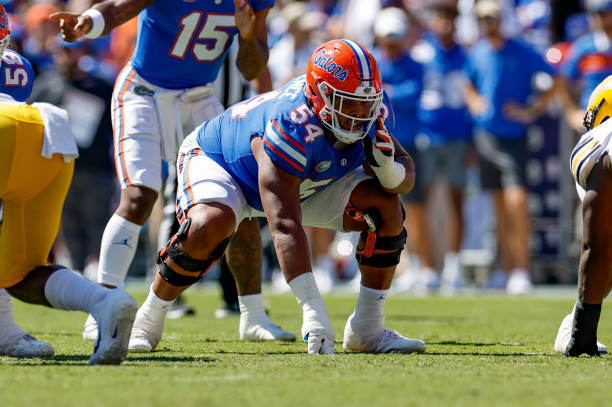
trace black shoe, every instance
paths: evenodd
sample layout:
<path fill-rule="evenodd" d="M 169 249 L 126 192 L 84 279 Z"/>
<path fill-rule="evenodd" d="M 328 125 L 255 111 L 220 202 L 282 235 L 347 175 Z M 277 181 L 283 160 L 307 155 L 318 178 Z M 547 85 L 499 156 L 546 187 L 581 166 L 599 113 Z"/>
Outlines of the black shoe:
<path fill-rule="evenodd" d="M 189 315 L 195 315 L 195 309 L 187 304 L 182 300 L 182 296 L 179 296 L 171 306 L 167 313 L 166 317 L 170 319 L 177 319 Z"/>
<path fill-rule="evenodd" d="M 239 302 L 232 303 L 234 304 L 223 303 L 221 307 L 215 311 L 215 317 L 219 319 L 220 319 L 233 316 L 240 316 L 240 313 Z"/>

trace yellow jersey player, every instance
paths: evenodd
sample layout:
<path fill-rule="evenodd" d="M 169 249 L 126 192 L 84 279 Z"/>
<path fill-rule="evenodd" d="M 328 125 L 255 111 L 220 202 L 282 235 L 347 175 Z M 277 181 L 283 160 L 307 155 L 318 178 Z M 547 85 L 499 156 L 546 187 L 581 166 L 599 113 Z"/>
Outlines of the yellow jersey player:
<path fill-rule="evenodd" d="M 570 168 L 576 182 L 576 187 L 582 203 L 583 231 L 578 279 L 578 297 L 573 312 L 565 317 L 559 329 L 554 348 L 555 351 L 564 352 L 564 356 L 578 356 L 582 354 L 595 355 L 607 352 L 607 348 L 597 341 L 597 329 L 603 300 L 612 288 L 612 231 L 609 226 L 612 219 L 611 211 L 612 205 L 612 166 L 610 160 L 612 129 L 612 120 L 607 120 L 612 114 L 612 76 L 609 76 L 594 89 L 590 96 L 584 124 L 588 131 L 579 140 L 570 157 Z"/>
<path fill-rule="evenodd" d="M 28 105 L 12 96 L 20 88 L 27 87 L 33 78 L 22 57 L 5 49 L 10 37 L 5 9 L 0 5 L 0 52 L 2 59 L 0 98 L 0 198 L 2 202 L 3 216 L 0 232 L 0 354 L 12 356 L 52 356 L 54 351 L 51 345 L 36 340 L 16 325 L 7 293 L 23 301 L 65 310 L 80 310 L 93 314 L 101 328 L 99 337 L 89 364 L 118 364 L 125 358 L 131 329 L 137 308 L 136 300 L 123 291 L 106 289 L 61 266 L 47 264 L 47 257 L 58 232 L 63 204 L 71 181 L 75 158 L 79 155 L 71 134 L 67 113 L 61 109 L 45 103 Z"/>

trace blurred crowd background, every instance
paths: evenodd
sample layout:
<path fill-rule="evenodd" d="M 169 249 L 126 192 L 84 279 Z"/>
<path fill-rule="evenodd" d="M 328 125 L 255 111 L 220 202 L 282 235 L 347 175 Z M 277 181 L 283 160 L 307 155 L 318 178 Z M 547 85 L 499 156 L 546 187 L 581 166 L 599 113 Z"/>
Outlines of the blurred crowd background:
<path fill-rule="evenodd" d="M 514 248 L 505 238 L 508 227 L 520 224 L 528 254 L 525 268 L 527 283 L 575 283 L 581 233 L 580 211 L 568 165 L 569 155 L 583 129 L 582 119 L 591 89 L 612 71 L 612 1 L 598 0 L 314 0 L 305 2 L 277 0 L 268 18 L 270 56 L 268 65 L 275 88 L 305 72 L 309 56 L 320 43 L 332 38 L 351 38 L 372 49 L 381 67 L 384 85 L 392 100 L 397 123 L 395 135 L 416 160 L 418 181 L 414 191 L 403 199 L 407 213 L 408 249 L 399 267 L 395 290 L 422 294 L 439 290 L 445 277 L 451 291 L 465 286 L 504 290 L 512 267 L 507 264 Z M 61 41 L 57 24 L 47 19 L 49 14 L 59 10 L 81 12 L 96 2 L 89 0 L 51 1 L 1 0 L 10 15 L 12 47 L 32 61 L 36 75 L 31 101 L 48 101 L 68 110 L 80 151 L 54 254 L 58 262 L 95 277 L 102 232 L 119 199 L 112 158 L 112 134 L 109 108 L 113 82 L 120 69 L 129 59 L 136 40 L 137 20 L 133 20 L 100 39 L 69 43 Z M 309 229 L 315 275 L 323 293 L 337 287 L 355 287 L 354 235 Z M 525 196 L 501 197 L 483 186 L 482 148 L 475 147 L 482 129 L 508 140 L 526 155 L 519 162 Z M 142 236 L 129 276 L 142 278 L 154 273 L 159 227 L 165 203 L 159 203 Z M 249 84 L 241 80 L 230 59 L 216 83 L 220 99 L 227 106 L 250 94 Z M 261 228 L 266 249 L 264 277 L 277 292 L 289 289 L 280 276 L 266 227 Z M 511 38 L 520 46 L 505 56 L 493 45 L 497 38 Z M 502 205 L 508 205 L 505 223 L 499 220 Z M 522 210 L 528 213 L 526 226 L 521 224 Z M 217 270 L 212 270 L 203 282 L 213 279 Z M 522 285 L 516 293 L 529 290 L 530 284 Z"/>

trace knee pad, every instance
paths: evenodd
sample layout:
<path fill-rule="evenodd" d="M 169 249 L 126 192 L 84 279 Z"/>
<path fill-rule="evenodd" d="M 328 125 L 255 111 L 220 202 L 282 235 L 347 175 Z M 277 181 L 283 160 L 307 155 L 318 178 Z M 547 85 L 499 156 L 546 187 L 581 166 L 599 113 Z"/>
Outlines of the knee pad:
<path fill-rule="evenodd" d="M 207 260 L 202 260 L 194 259 L 182 251 L 179 246 L 179 242 L 183 241 L 186 237 L 192 220 L 188 218 L 183 221 L 178 231 L 170 240 L 165 247 L 160 250 L 157 261 L 159 268 L 159 274 L 170 284 L 176 286 L 186 286 L 191 285 L 199 281 L 216 261 L 220 259 L 228 245 L 230 240 L 229 238 L 225 239 L 211 254 Z M 182 269 L 180 272 L 172 269 L 165 261 L 169 258 Z"/>
<path fill-rule="evenodd" d="M 379 237 L 371 231 L 361 233 L 361 238 L 365 243 L 364 248 L 356 251 L 356 257 L 359 264 L 374 267 L 390 267 L 399 264 L 401 253 L 405 245 L 407 234 L 404 228 L 401 234 L 396 236 L 383 237 Z M 373 249 L 388 250 L 390 252 L 382 253 L 375 253 Z"/>

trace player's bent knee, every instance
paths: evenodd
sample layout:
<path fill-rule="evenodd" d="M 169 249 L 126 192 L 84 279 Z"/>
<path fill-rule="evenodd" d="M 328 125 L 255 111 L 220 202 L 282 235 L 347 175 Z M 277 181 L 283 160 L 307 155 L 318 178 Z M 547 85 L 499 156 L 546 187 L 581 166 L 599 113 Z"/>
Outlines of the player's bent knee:
<path fill-rule="evenodd" d="M 160 250 L 157 261 L 159 268 L 159 273 L 163 279 L 172 285 L 181 287 L 191 285 L 199 281 L 206 273 L 214 263 L 220 259 L 229 243 L 229 237 L 222 241 L 212 252 L 206 260 L 194 259 L 183 251 L 179 245 L 181 241 L 185 240 L 189 231 L 191 224 L 191 219 L 187 218 L 181 225 L 178 231 L 165 246 Z"/>
<path fill-rule="evenodd" d="M 370 231 L 361 233 L 361 240 L 359 246 L 363 248 L 356 250 L 356 257 L 359 264 L 366 266 L 383 268 L 396 266 L 400 260 L 401 253 L 405 245 L 407 236 L 406 230 L 402 227 L 402 231 L 399 235 L 393 236 L 387 236 L 381 237 Z"/>

